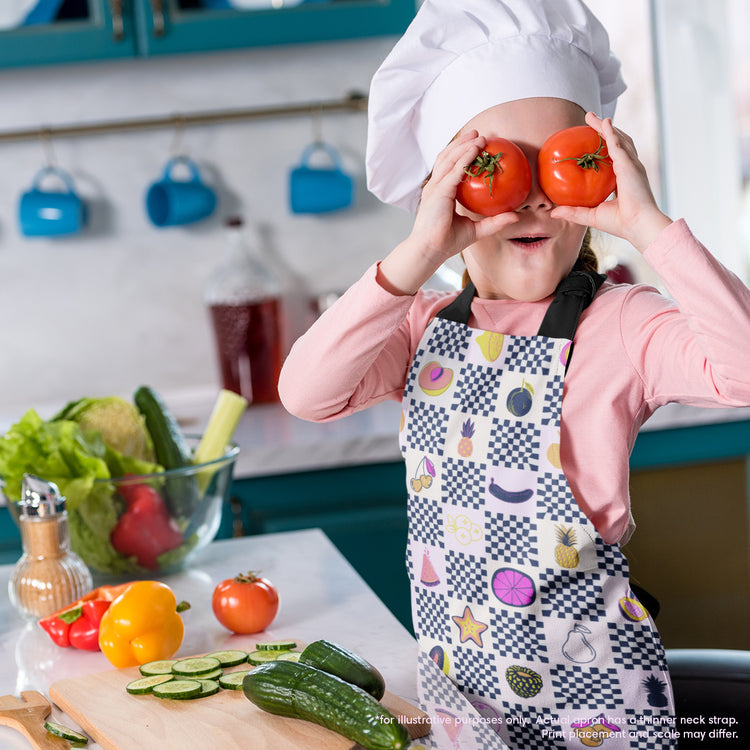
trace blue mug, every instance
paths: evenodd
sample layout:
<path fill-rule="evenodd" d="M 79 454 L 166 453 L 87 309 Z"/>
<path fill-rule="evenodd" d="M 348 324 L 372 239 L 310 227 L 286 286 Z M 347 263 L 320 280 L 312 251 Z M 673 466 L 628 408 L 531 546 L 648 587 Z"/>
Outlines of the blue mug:
<path fill-rule="evenodd" d="M 76 194 L 71 176 L 60 168 L 49 166 L 39 171 L 34 178 L 31 188 L 23 194 L 20 200 L 18 214 L 21 233 L 27 237 L 51 237 L 73 234 L 82 230 L 87 221 L 87 208 L 83 200 Z M 41 183 L 47 176 L 54 176 L 62 182 L 64 190 L 47 190 L 41 188 Z"/>
<path fill-rule="evenodd" d="M 317 142 L 308 146 L 302 153 L 299 165 L 289 172 L 289 199 L 292 212 L 300 214 L 313 214 L 334 211 L 349 207 L 353 200 L 354 191 L 353 180 L 343 169 L 341 158 L 337 150 L 328 144 Z M 324 151 L 332 163 L 332 167 L 311 167 L 308 162 L 316 151 Z"/>
<path fill-rule="evenodd" d="M 167 162 L 162 178 L 150 186 L 146 195 L 146 211 L 151 222 L 158 227 L 176 226 L 193 223 L 206 218 L 214 212 L 217 202 L 216 192 L 202 182 L 199 171 L 195 163 L 186 156 L 177 156 Z M 190 177 L 184 181 L 172 178 L 172 169 L 178 165 L 185 165 Z"/>

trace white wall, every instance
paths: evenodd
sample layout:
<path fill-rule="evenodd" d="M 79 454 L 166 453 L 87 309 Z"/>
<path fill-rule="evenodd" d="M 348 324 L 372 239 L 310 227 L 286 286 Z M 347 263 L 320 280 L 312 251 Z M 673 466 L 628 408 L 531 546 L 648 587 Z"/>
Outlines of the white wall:
<path fill-rule="evenodd" d="M 158 130 L 58 140 L 52 144 L 58 165 L 72 172 L 79 190 L 92 205 L 90 230 L 84 235 L 55 241 L 20 238 L 15 217 L 18 199 L 46 158 L 41 142 L 0 143 L 0 411 L 101 393 L 128 393 L 142 382 L 170 392 L 216 382 L 212 337 L 202 300 L 202 289 L 224 250 L 220 217 L 238 212 L 262 227 L 273 251 L 297 274 L 303 275 L 312 293 L 345 287 L 407 232 L 411 217 L 401 210 L 384 207 L 364 190 L 365 113 L 323 115 L 322 136 L 341 151 L 346 166 L 358 179 L 358 196 L 354 209 L 334 216 L 303 217 L 290 214 L 287 203 L 287 174 L 313 136 L 312 119 L 301 117 L 186 129 L 183 144 L 221 194 L 217 216 L 190 228 L 156 230 L 145 216 L 142 200 L 148 184 L 160 175 L 173 143 L 174 131 Z M 367 93 L 370 77 L 394 41 L 393 37 L 347 43 L 262 49 L 245 52 L 0 72 L 1 129 L 9 129 L 196 111 L 336 99 L 355 89 Z"/>
<path fill-rule="evenodd" d="M 53 145 L 57 163 L 72 173 L 79 189 L 92 205 L 92 224 L 85 236 L 57 241 L 22 239 L 16 227 L 16 202 L 46 158 L 41 141 L 0 145 L 0 414 L 19 414 L 28 407 L 61 402 L 84 395 L 130 392 L 143 382 L 169 393 L 217 383 L 211 335 L 201 292 L 223 249 L 220 217 L 237 212 L 263 226 L 272 248 L 295 273 L 303 277 L 312 294 L 345 287 L 408 232 L 412 220 L 406 212 L 383 206 L 365 191 L 363 169 L 366 128 L 365 114 L 330 115 L 323 117 L 321 134 L 342 152 L 347 168 L 358 176 L 359 197 L 354 210 L 327 218 L 291 216 L 286 201 L 287 172 L 313 137 L 312 121 L 304 117 L 187 129 L 183 145 L 220 191 L 221 208 L 216 217 L 190 229 L 154 229 L 144 215 L 143 196 L 148 184 L 159 176 L 173 144 L 173 132 L 164 130 L 57 140 Z M 367 91 L 371 76 L 396 39 L 390 37 L 332 44 L 260 49 L 244 52 L 0 72 L 0 130 L 132 117 L 338 98 L 353 90 Z M 634 135 L 643 156 L 657 178 L 655 122 L 646 0 L 624 4 L 593 0 L 589 4 L 611 30 L 612 44 L 623 60 L 629 88 L 618 106 L 618 124 Z M 608 241 L 604 250 L 627 255 L 627 248 Z"/>

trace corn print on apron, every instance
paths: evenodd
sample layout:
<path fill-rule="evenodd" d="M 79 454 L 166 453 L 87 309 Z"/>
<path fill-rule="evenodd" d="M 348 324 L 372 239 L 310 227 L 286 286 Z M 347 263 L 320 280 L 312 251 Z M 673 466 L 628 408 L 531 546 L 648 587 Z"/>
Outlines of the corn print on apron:
<path fill-rule="evenodd" d="M 409 530 L 407 565 L 411 582 L 413 625 L 422 650 L 443 670 L 484 719 L 513 750 L 600 747 L 608 749 L 662 750 L 675 747 L 672 691 L 663 648 L 651 618 L 630 589 L 628 564 L 618 544 L 606 544 L 574 499 L 560 462 L 560 417 L 564 378 L 580 313 L 595 295 L 603 277 L 574 270 L 559 286 L 537 336 L 514 336 L 473 329 L 467 325 L 475 289 L 470 285 L 427 326 L 410 369 L 404 394 L 400 439 L 407 470 Z"/>

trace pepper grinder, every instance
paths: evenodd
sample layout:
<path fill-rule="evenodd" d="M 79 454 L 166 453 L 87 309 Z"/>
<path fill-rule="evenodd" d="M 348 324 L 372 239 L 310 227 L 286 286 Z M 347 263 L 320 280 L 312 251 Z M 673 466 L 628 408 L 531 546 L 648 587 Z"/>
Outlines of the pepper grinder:
<path fill-rule="evenodd" d="M 56 485 L 31 474 L 25 474 L 22 483 L 22 498 L 17 504 L 19 525 L 22 539 L 23 553 L 14 568 L 9 583 L 9 596 L 12 604 L 26 618 L 44 617 L 77 600 L 91 589 L 93 584 L 90 572 L 81 558 L 70 549 L 66 502 Z"/>

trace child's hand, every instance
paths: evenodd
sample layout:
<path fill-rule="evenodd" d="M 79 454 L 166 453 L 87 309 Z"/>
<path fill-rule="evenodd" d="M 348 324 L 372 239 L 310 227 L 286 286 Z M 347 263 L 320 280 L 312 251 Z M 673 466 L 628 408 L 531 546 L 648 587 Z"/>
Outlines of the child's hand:
<path fill-rule="evenodd" d="M 431 177 L 424 187 L 411 234 L 382 262 L 379 269 L 381 282 L 393 291 L 409 294 L 413 293 L 427 281 L 444 262 L 481 238 L 497 232 L 500 228 L 518 221 L 516 213 L 511 211 L 491 217 L 474 219 L 456 213 L 456 192 L 467 168 L 485 145 L 487 140 L 474 130 L 458 136 L 437 156 Z"/>
<path fill-rule="evenodd" d="M 474 242 L 508 224 L 515 223 L 518 219 L 514 212 L 508 212 L 491 217 L 476 217 L 475 221 L 465 215 L 459 215 L 456 211 L 456 194 L 459 185 L 466 176 L 465 171 L 485 146 L 487 140 L 478 134 L 475 129 L 455 138 L 437 157 L 432 174 L 424 188 L 411 237 L 418 238 L 434 251 L 441 263 L 460 252 Z"/>
<path fill-rule="evenodd" d="M 650 187 L 644 166 L 639 160 L 635 146 L 630 137 L 612 125 L 611 119 L 601 119 L 589 111 L 586 116 L 586 123 L 600 134 L 606 142 L 617 180 L 616 196 L 594 208 L 563 206 L 555 207 L 552 212 L 553 217 L 592 227 L 627 240 L 642 253 L 671 220 L 659 210 Z"/>

